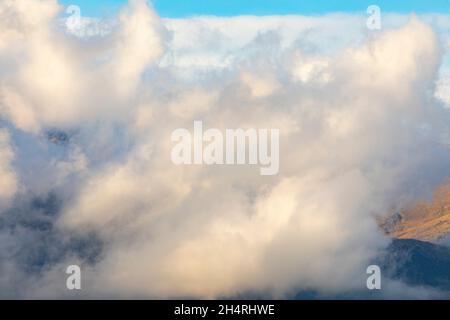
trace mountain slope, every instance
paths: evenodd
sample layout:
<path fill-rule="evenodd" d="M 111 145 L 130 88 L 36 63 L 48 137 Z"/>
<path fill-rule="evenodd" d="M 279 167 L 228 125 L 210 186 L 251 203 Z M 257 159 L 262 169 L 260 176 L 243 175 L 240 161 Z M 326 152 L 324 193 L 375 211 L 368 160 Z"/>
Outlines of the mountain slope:
<path fill-rule="evenodd" d="M 392 215 L 380 223 L 383 230 L 391 237 L 401 239 L 415 239 L 434 242 L 439 240 L 450 233 L 450 180 L 446 180 L 445 183 L 436 190 L 432 199 L 427 201 L 420 201 L 403 210 Z"/>
<path fill-rule="evenodd" d="M 432 287 L 443 291 L 450 292 L 450 248 L 445 246 L 441 246 L 422 241 L 412 240 L 395 239 L 380 258 L 380 267 L 387 273 L 390 278 L 402 281 L 410 285 Z"/>

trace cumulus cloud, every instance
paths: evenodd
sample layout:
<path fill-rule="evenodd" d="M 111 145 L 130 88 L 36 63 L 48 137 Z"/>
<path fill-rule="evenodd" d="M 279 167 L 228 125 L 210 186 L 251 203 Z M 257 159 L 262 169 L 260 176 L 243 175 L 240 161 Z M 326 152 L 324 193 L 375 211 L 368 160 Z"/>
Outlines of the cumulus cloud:
<path fill-rule="evenodd" d="M 10 138 L 9 134 L 6 130 L 2 129 L 0 132 L 0 175 L 1 179 L 0 184 L 0 205 L 4 202 L 11 199 L 17 191 L 19 185 L 17 176 L 12 166 L 12 162 L 14 157 L 14 153 L 12 148 L 10 145 Z"/>
<path fill-rule="evenodd" d="M 0 115 L 12 128 L 20 150 L 33 157 L 21 161 L 16 172 L 11 172 L 12 150 L 0 142 L 0 175 L 13 181 L 0 186 L 0 197 L 6 189 L 12 198 L 19 176 L 29 197 L 55 192 L 62 202 L 51 219 L 52 239 L 92 239 L 102 248 L 94 260 L 78 246 L 67 245 L 56 258 L 45 263 L 20 292 L 25 296 L 52 297 L 64 292 L 63 267 L 79 261 L 85 268 L 84 295 L 96 297 L 225 297 L 257 293 L 283 298 L 302 290 L 316 290 L 327 295 L 365 289 L 366 266 L 390 242 L 378 230 L 375 218 L 432 189 L 447 172 L 448 152 L 443 146 L 448 124 L 448 113 L 432 96 L 442 56 L 438 38 L 429 26 L 413 16 L 400 27 L 369 36 L 359 32 L 354 38 L 345 38 L 340 45 L 318 49 L 315 42 L 329 36 L 340 17 L 236 18 L 195 18 L 182 21 L 162 20 L 142 1 L 131 1 L 107 35 L 86 42 L 57 27 L 59 7 L 55 1 L 26 1 L 29 6 L 6 0 L 0 6 L 0 35 Z M 202 120 L 207 128 L 280 128 L 280 175 L 263 178 L 253 166 L 175 166 L 171 161 L 171 131 L 180 128 L 192 129 L 193 120 Z M 44 133 L 55 128 L 69 133 L 65 143 L 51 145 Z M 344 22 L 362 31 L 366 21 L 354 16 Z M 283 22 L 299 25 L 299 33 L 287 35 Z M 19 241 L 1 228 L 0 232 L 14 248 Z M 16 221 L 10 212 L 6 221 Z M 10 274 L 14 268 L 4 265 Z M 10 259 L 20 261 L 20 254 Z"/>

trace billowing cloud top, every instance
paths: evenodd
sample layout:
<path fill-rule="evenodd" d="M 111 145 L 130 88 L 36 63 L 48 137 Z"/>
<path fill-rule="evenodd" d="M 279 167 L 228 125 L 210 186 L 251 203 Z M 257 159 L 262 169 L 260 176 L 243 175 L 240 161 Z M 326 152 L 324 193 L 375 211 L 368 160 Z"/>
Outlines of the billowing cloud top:
<path fill-rule="evenodd" d="M 27 297 L 72 297 L 64 288 L 64 267 L 79 262 L 83 267 L 85 280 L 82 294 L 91 297 L 222 297 L 252 294 L 285 297 L 305 289 L 332 294 L 365 289 L 365 271 L 372 258 L 390 242 L 377 229 L 376 217 L 396 209 L 414 197 L 430 191 L 448 172 L 446 142 L 449 111 L 433 97 L 442 55 L 440 41 L 431 27 L 413 15 L 397 29 L 369 32 L 362 17 L 336 15 L 320 17 L 280 17 L 196 18 L 181 20 L 163 20 L 142 0 L 132 0 L 104 36 L 81 38 L 61 27 L 59 15 L 62 9 L 54 0 L 5 0 L 0 3 L 0 207 L 2 211 L 0 227 L 0 256 L 7 258 L 0 261 L 0 295 Z M 191 128 L 194 120 L 202 120 L 208 128 L 280 128 L 280 174 L 263 178 L 253 166 L 175 166 L 170 160 L 171 132 L 178 128 Z M 320 39 L 336 40 L 336 26 L 354 29 L 338 42 L 319 47 Z M 21 250 L 30 244 L 43 258 L 33 260 L 30 250 Z M 100 249 L 87 255 L 85 246 Z M 282 23 L 298 26 L 294 33 Z M 404 294 L 419 294 L 405 289 Z"/>

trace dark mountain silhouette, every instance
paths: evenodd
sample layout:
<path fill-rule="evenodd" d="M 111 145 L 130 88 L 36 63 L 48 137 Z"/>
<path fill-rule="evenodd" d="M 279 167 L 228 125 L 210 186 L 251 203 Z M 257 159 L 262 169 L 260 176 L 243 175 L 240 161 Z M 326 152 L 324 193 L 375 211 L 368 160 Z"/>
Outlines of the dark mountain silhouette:
<path fill-rule="evenodd" d="M 411 239 L 394 239 L 390 245 L 380 258 L 380 266 L 390 278 L 395 279 L 414 286 L 426 286 L 450 292 L 450 248 L 422 241 Z"/>

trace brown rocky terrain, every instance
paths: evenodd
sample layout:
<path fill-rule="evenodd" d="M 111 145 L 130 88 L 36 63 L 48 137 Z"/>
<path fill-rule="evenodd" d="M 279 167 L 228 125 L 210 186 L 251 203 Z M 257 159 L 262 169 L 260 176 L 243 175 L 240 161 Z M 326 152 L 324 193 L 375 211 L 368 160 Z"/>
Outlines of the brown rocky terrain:
<path fill-rule="evenodd" d="M 428 200 L 420 201 L 403 210 L 392 215 L 381 223 L 381 226 L 386 233 L 394 238 L 403 239 L 414 239 L 426 241 L 435 242 L 444 237 L 450 233 L 450 179 L 446 179 L 442 185 L 435 191 L 432 199 Z"/>

